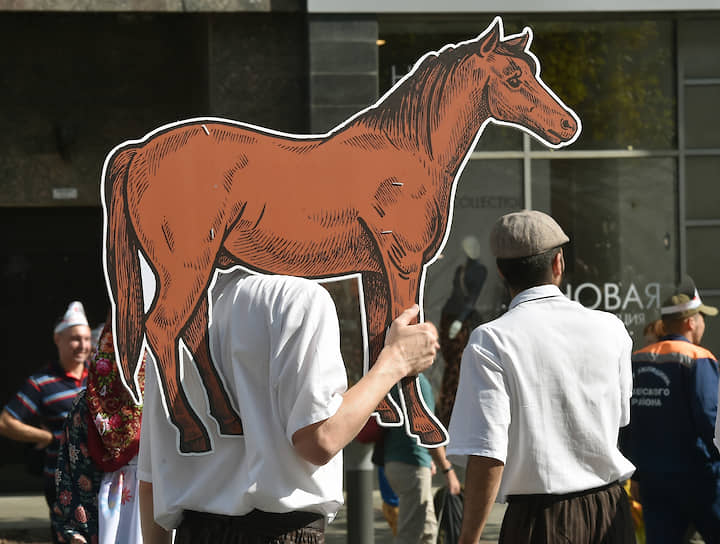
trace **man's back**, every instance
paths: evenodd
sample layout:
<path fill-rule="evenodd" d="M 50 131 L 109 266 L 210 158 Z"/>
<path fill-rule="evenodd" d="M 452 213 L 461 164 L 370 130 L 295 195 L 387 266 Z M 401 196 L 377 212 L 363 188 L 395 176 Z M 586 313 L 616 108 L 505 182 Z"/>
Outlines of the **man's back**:
<path fill-rule="evenodd" d="M 509 494 L 565 493 L 598 487 L 629 475 L 634 469 L 615 447 L 619 427 L 627 423 L 629 414 L 630 378 L 629 357 L 631 341 L 621 322 L 611 314 L 589 310 L 566 298 L 555 286 L 545 285 L 523 291 L 514 299 L 508 312 L 499 318 L 476 329 L 471 337 L 464 357 L 461 378 L 480 384 L 481 405 L 486 408 L 476 415 L 487 430 L 487 448 L 474 454 L 506 461 L 499 497 Z M 453 418 L 452 437 L 462 437 L 461 421 Z M 454 444 L 453 449 L 463 448 L 461 444 Z M 458 398 L 460 406 L 466 400 Z"/>
<path fill-rule="evenodd" d="M 646 472 L 661 474 L 663 478 L 682 479 L 689 476 L 700 475 L 707 469 L 710 463 L 720 463 L 720 456 L 713 443 L 714 424 L 716 415 L 718 386 L 718 364 L 713 354 L 704 348 L 693 344 L 680 335 L 669 335 L 633 354 L 634 391 L 631 410 L 631 423 L 625 436 L 624 447 L 628 454 L 638 467 L 637 479 L 642 482 L 642 474 Z"/>
<path fill-rule="evenodd" d="M 213 358 L 230 396 L 241 417 L 244 434 L 240 436 L 220 436 L 214 423 L 209 419 L 213 448 L 211 454 L 195 456 L 180 455 L 176 449 L 176 435 L 163 410 L 154 372 L 148 372 L 141 449 L 140 478 L 153 482 L 155 489 L 155 519 L 167 528 L 176 526 L 183 509 L 229 515 L 243 515 L 256 508 L 267 512 L 312 511 L 331 517 L 342 502 L 342 458 L 338 455 L 321 468 L 306 462 L 293 452 L 292 435 L 298 429 L 327 418 L 339 407 L 346 387 L 346 375 L 339 349 L 339 333 L 335 309 L 329 294 L 320 286 L 307 280 L 277 276 L 242 276 L 229 274 L 218 279 L 214 292 L 223 294 L 214 298 L 209 336 Z M 203 406 L 205 401 L 198 378 L 186 361 L 184 378 L 194 406 Z M 147 447 L 152 438 L 152 448 Z"/>

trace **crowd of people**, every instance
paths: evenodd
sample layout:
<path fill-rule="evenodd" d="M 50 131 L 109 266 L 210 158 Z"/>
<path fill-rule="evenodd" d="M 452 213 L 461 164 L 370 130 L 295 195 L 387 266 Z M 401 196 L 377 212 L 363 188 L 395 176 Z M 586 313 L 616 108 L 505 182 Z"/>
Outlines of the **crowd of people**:
<path fill-rule="evenodd" d="M 243 435 L 228 436 L 209 426 L 211 451 L 200 454 L 181 454 L 155 372 L 141 370 L 137 380 L 144 393 L 143 406 L 136 405 L 119 376 L 109 318 L 96 345 L 91 347 L 89 325 L 81 303 L 72 302 L 53 331 L 59 360 L 31 377 L 0 413 L 0 435 L 46 449 L 45 488 L 54 542 L 87 543 L 323 543 L 325 530 L 343 503 L 342 449 L 357 436 L 383 398 L 389 394 L 402 405 L 396 385 L 404 377 L 416 376 L 432 411 L 434 394 L 424 373 L 433 363 L 444 339 L 462 338 L 451 395 L 438 407 L 449 427 L 448 447 L 424 448 L 400 428 L 384 429 L 379 447 L 383 495 L 392 496 L 398 511 L 394 529 L 396 543 L 435 542 L 438 533 L 432 493 L 432 472 L 440 472 L 448 494 L 465 496 L 459 543 L 477 544 L 495 501 L 508 502 L 499 537 L 501 543 L 635 543 L 636 532 L 626 486 L 642 506 L 645 538 L 649 544 L 680 543 L 695 529 L 707 544 L 720 543 L 720 470 L 717 359 L 701 346 L 706 318 L 719 312 L 702 302 L 692 281 L 682 282 L 660 307 L 661 318 L 646 329 L 646 345 L 636 351 L 624 324 L 611 313 L 585 308 L 562 294 L 567 234 L 549 214 L 526 210 L 501 216 L 490 233 L 490 248 L 512 300 L 504 315 L 482 324 L 466 324 L 487 275 L 469 238 L 464 247 L 469 259 L 455 277 L 458 305 L 446 308 L 441 338 L 432 323 L 416 323 L 419 307 L 408 308 L 393 321 L 375 365 L 349 388 L 340 349 L 338 316 L 329 293 L 314 281 L 294 277 L 254 275 L 239 271 L 219 276 L 212 292 L 212 318 L 207 337 L 214 364 L 242 421 Z M 36 416 L 44 420 L 42 427 L 29 424 Z"/>

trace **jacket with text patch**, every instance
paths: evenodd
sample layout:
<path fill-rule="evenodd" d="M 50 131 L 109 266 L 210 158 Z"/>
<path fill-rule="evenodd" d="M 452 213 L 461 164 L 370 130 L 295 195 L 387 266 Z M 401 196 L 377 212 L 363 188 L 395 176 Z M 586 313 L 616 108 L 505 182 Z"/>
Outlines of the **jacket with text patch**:
<path fill-rule="evenodd" d="M 641 482 L 644 476 L 661 475 L 666 478 L 700 477 L 720 473 L 720 454 L 713 443 L 718 397 L 718 362 L 710 351 L 694 344 L 681 335 L 663 336 L 659 341 L 633 353 L 632 359 L 633 377 L 633 395 L 631 399 L 630 423 L 621 433 L 621 450 L 638 469 L 633 478 Z"/>

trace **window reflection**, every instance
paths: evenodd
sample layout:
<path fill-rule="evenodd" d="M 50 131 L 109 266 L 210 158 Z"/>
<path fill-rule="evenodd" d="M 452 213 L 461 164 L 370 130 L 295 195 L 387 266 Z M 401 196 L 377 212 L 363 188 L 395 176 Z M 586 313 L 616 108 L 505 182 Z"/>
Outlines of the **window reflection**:
<path fill-rule="evenodd" d="M 657 318 L 660 292 L 674 282 L 677 257 L 675 202 L 676 165 L 674 159 L 631 159 L 567 160 L 535 161 L 533 192 L 550 191 L 544 198 L 550 205 L 550 212 L 572 238 L 566 252 L 566 288 L 571 297 L 589 307 L 594 307 L 616 313 L 624 322 L 635 338 L 640 340 L 644 323 Z"/>
<path fill-rule="evenodd" d="M 669 20 L 591 21 L 554 21 L 520 20 L 506 16 L 504 20 L 506 34 L 519 33 L 526 24 L 533 30 L 534 38 L 530 49 L 540 60 L 543 79 L 563 101 L 577 112 L 583 123 L 583 133 L 573 145 L 573 149 L 669 149 L 676 143 L 675 110 L 675 84 L 673 23 Z M 481 16 L 468 16 L 460 20 L 443 21 L 435 26 L 420 22 L 405 21 L 399 26 L 381 21 L 380 36 L 386 43 L 379 51 L 379 70 L 380 90 L 383 94 L 426 52 L 436 50 L 449 43 L 455 43 L 475 37 L 490 22 Z M 521 150 L 522 143 L 519 131 L 503 127 L 490 127 L 478 145 L 478 150 Z M 533 141 L 534 149 L 543 149 L 542 144 Z"/>
<path fill-rule="evenodd" d="M 541 61 L 543 79 L 563 100 L 577 112 L 583 123 L 583 132 L 572 149 L 667 149 L 674 146 L 676 140 L 673 53 L 673 25 L 668 21 L 638 21 L 619 22 L 576 23 L 572 22 L 531 24 L 535 37 L 532 49 Z"/>

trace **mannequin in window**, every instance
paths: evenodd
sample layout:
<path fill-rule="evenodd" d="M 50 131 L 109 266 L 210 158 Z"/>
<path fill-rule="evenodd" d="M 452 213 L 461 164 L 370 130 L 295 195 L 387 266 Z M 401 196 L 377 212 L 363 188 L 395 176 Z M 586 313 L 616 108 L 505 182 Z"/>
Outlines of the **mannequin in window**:
<path fill-rule="evenodd" d="M 442 423 L 448 426 L 458 383 L 460 360 L 471 331 L 481 323 L 481 317 L 475 307 L 478 298 L 487 277 L 487 269 L 480 261 L 480 243 L 475 236 L 466 236 L 461 245 L 466 258 L 465 262 L 456 268 L 451 295 L 442 308 L 440 323 L 440 338 L 441 350 L 445 364 L 440 395 L 436 413 Z"/>

